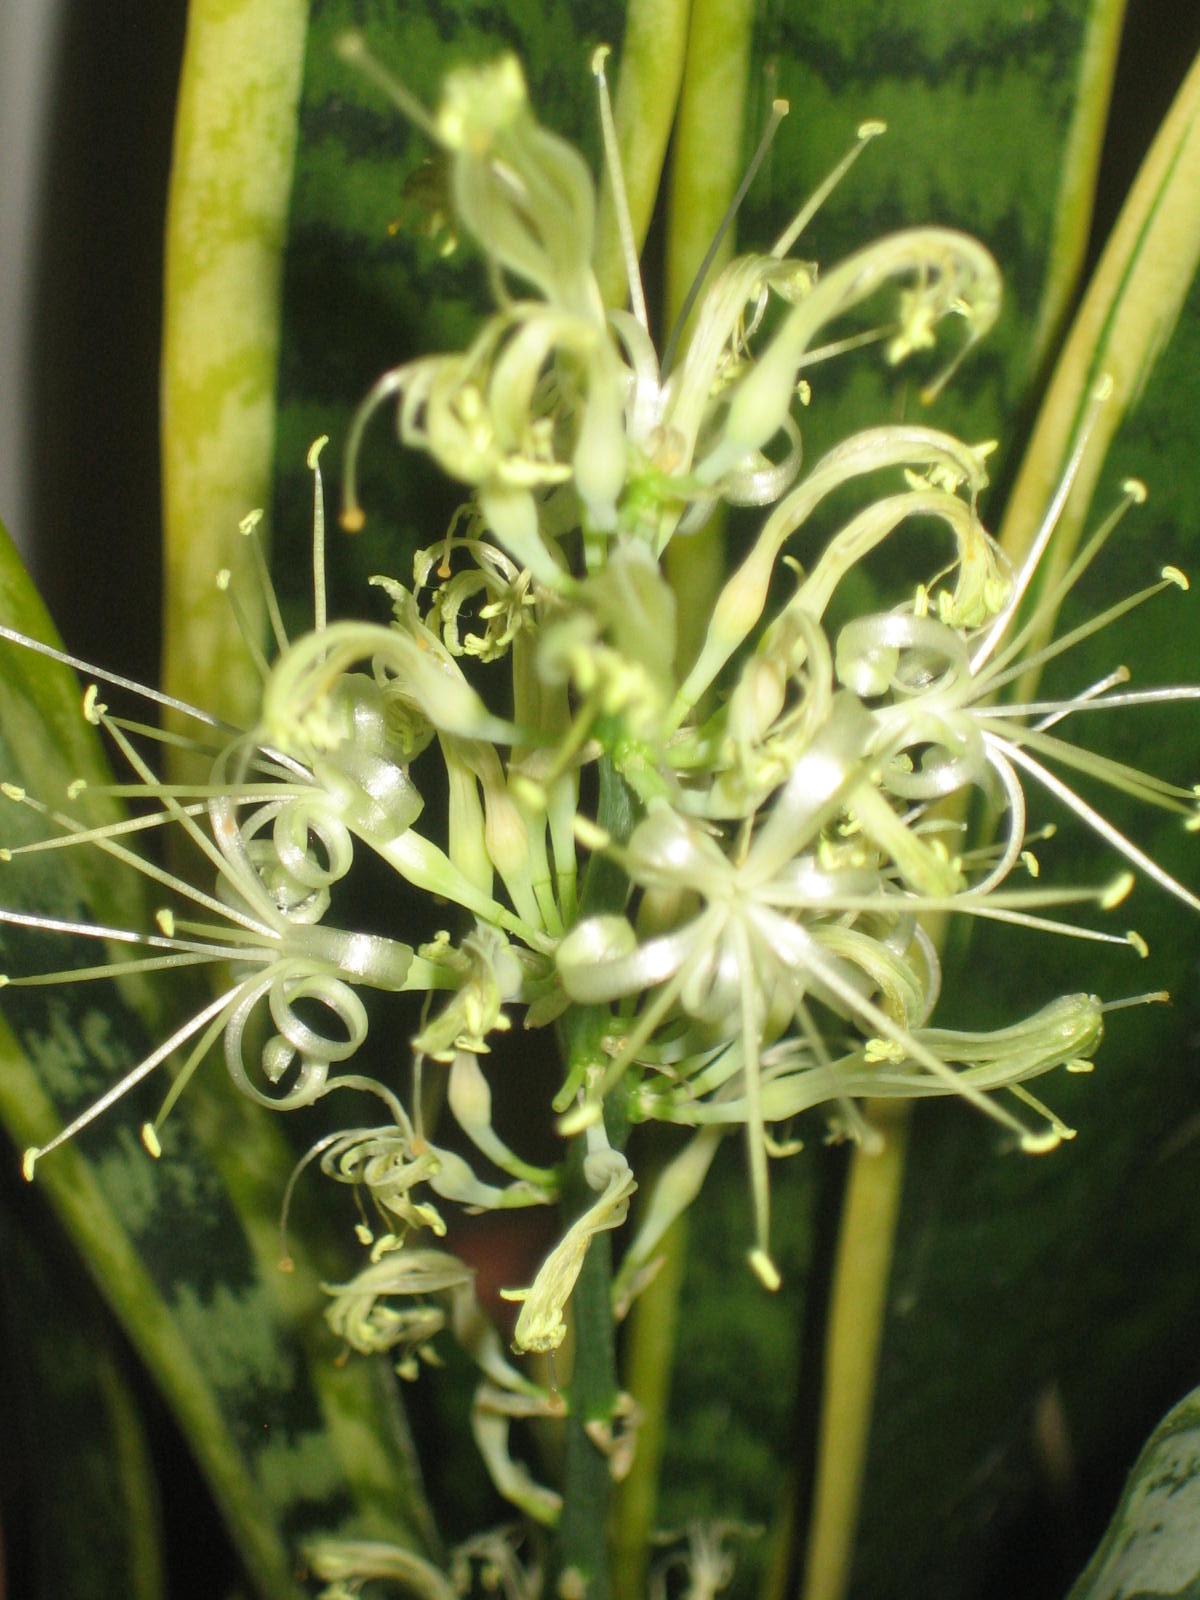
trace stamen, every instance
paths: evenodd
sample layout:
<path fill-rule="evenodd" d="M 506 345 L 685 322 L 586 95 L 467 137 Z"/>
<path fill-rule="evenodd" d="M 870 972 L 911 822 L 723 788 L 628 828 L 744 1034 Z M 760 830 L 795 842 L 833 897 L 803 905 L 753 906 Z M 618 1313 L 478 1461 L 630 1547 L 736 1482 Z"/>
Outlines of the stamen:
<path fill-rule="evenodd" d="M 82 968 L 75 968 L 18 977 L 0 974 L 0 985 L 29 988 L 124 977 L 135 974 L 208 964 L 240 958 L 241 952 L 234 950 L 222 950 L 216 947 L 197 953 L 149 957 Z"/>
<path fill-rule="evenodd" d="M 275 588 L 262 545 L 260 533 L 264 514 L 260 508 L 249 513 L 239 522 L 239 531 L 249 541 L 259 587 L 265 604 L 277 651 L 281 654 L 288 648 L 289 640 L 284 626 Z"/>
<path fill-rule="evenodd" d="M 162 745 L 185 750 L 194 755 L 215 758 L 222 746 L 214 741 L 199 739 L 194 735 L 167 730 L 152 724 L 130 718 L 113 716 L 113 723 L 127 732 L 149 741 Z M 86 780 L 79 778 L 75 783 L 76 794 L 68 791 L 69 798 L 74 799 L 88 786 Z"/>
<path fill-rule="evenodd" d="M 162 706 L 230 735 L 237 734 L 240 730 L 220 719 L 172 696 L 153 689 L 115 673 L 107 672 L 81 659 L 0 624 L 0 638 L 8 641 L 112 686 L 124 689 Z"/>
<path fill-rule="evenodd" d="M 241 640 L 261 680 L 265 683 L 271 672 L 264 653 L 256 637 L 256 631 L 252 626 L 239 599 L 231 585 L 231 574 L 228 568 L 222 568 L 215 574 L 215 586 L 226 598 L 232 610 Z"/>
<path fill-rule="evenodd" d="M 37 1161 L 64 1144 L 102 1115 L 128 1092 L 145 1078 L 180 1046 L 229 1008 L 240 992 L 236 990 L 231 994 L 222 995 L 172 1034 L 169 1038 L 70 1123 L 44 1147 L 31 1147 L 24 1152 L 22 1170 L 26 1181 L 32 1182 Z"/>
<path fill-rule="evenodd" d="M 1022 646 L 1037 629 L 1044 615 L 1056 606 L 1070 584 L 1058 585 L 1054 599 L 1040 606 L 1021 633 L 1000 654 L 983 680 L 990 694 L 1013 681 L 1036 671 L 1082 642 L 1107 628 L 1113 622 L 1162 593 L 1171 586 L 1168 580 L 1161 580 L 1123 599 L 1030 655 L 1021 656 Z"/>
<path fill-rule="evenodd" d="M 1072 491 L 1101 411 L 1114 392 L 1112 376 L 1105 374 L 1094 389 L 1065 469 L 1043 517 L 1042 522 L 1026 555 L 1007 601 L 972 657 L 971 666 L 973 674 L 977 675 L 995 650 L 1027 591 Z"/>
<path fill-rule="evenodd" d="M 882 1136 L 862 1115 L 855 1100 L 845 1093 L 824 1039 L 814 1021 L 808 1004 L 801 999 L 796 1009 L 796 1016 L 804 1036 L 816 1060 L 827 1072 L 834 1087 L 839 1110 L 845 1121 L 849 1134 L 867 1155 L 879 1154 L 884 1146 Z"/>
<path fill-rule="evenodd" d="M 1035 732 L 1045 732 L 1069 715 L 1074 710 L 1101 699 L 1111 689 L 1130 680 L 1131 674 L 1126 666 L 1122 665 L 1066 701 L 1046 705 L 1043 710 L 1049 713 L 1033 727 Z M 1010 715 L 1014 714 L 1013 708 L 1007 704 L 1004 711 Z"/>
<path fill-rule="evenodd" d="M 215 1018 L 193 1046 L 166 1093 L 152 1124 L 144 1124 L 142 1131 L 143 1142 L 153 1155 L 147 1132 L 158 1145 L 158 1133 L 178 1100 L 226 1026 L 228 1018 L 223 1013 Z"/>
<path fill-rule="evenodd" d="M 307 457 L 307 465 L 314 475 L 313 545 L 314 628 L 318 633 L 325 629 L 327 621 L 327 606 L 325 556 L 325 516 L 322 477 L 319 465 L 319 455 L 328 441 L 328 435 L 321 435 L 310 447 Z"/>
<path fill-rule="evenodd" d="M 41 932 L 100 939 L 107 942 L 182 951 L 205 951 L 206 947 L 198 946 L 156 935 L 139 933 L 133 930 L 110 927 L 0 908 L 0 922 Z M 238 952 L 234 952 L 225 959 L 236 958 Z M 14 983 L 33 980 L 9 979 Z"/>
<path fill-rule="evenodd" d="M 891 330 L 881 327 L 863 331 L 825 344 L 805 352 L 798 366 L 798 371 L 804 371 L 823 362 L 864 347 L 877 343 L 891 336 Z"/>
<path fill-rule="evenodd" d="M 219 875 L 231 884 L 239 897 L 260 914 L 259 925 L 269 929 L 274 925 L 276 914 L 259 880 L 234 871 L 228 857 L 195 822 L 185 809 L 166 794 L 167 807 L 188 836 L 216 868 Z M 104 726 L 134 770 L 154 792 L 159 792 L 156 778 L 129 740 L 105 718 Z M 231 907 L 222 907 L 223 915 L 253 927 L 253 921 L 245 915 L 240 915 Z M 195 900 L 203 899 L 195 890 L 186 889 L 188 896 Z M 154 875 L 147 864 L 140 869 Z"/>
<path fill-rule="evenodd" d="M 1101 1003 L 1100 1010 L 1104 1013 L 1108 1013 L 1149 1004 L 1171 1004 L 1171 998 L 1169 992 L 1165 990 L 1160 990 Z"/>
<path fill-rule="evenodd" d="M 749 941 L 744 924 L 735 917 L 730 925 L 740 976 L 741 1025 L 743 1053 L 743 1076 L 747 1109 L 746 1138 L 755 1226 L 756 1243 L 750 1254 L 751 1265 L 765 1286 L 772 1291 L 779 1289 L 781 1279 L 769 1255 L 770 1197 L 764 1122 L 761 1101 L 760 1052 L 762 1020 L 756 1013 L 753 976 L 754 968 Z"/>
<path fill-rule="evenodd" d="M 433 142 L 438 145 L 442 143 L 436 122 L 411 92 L 388 72 L 369 51 L 363 35 L 356 30 L 348 30 L 339 37 L 335 45 L 336 52 L 342 60 L 358 68 L 380 88 L 403 115 Z"/>
<path fill-rule="evenodd" d="M 1009 1093 L 1043 1117 L 1048 1125 L 1048 1133 L 1041 1135 L 1027 1135 L 1021 1142 L 1024 1151 L 1036 1154 L 1055 1148 L 1059 1142 L 1073 1140 L 1076 1136 L 1076 1131 L 1068 1126 L 1048 1107 L 1021 1084 L 1011 1084 L 1006 1086 Z M 1042 1141 L 1053 1135 L 1054 1145 L 1043 1145 Z"/>
<path fill-rule="evenodd" d="M 887 123 L 873 118 L 861 124 L 857 130 L 856 142 L 822 182 L 772 248 L 771 254 L 781 260 L 788 254 L 795 242 L 824 202 L 850 169 L 869 142 L 887 132 Z"/>
<path fill-rule="evenodd" d="M 607 59 L 611 52 L 607 45 L 600 45 L 593 54 L 591 66 L 598 83 L 600 115 L 605 164 L 611 184 L 615 212 L 633 314 L 644 330 L 649 333 L 648 316 L 640 273 L 639 262 L 605 67 Z"/>
<path fill-rule="evenodd" d="M 1109 685 L 1128 681 L 1129 674 L 1126 668 L 1119 668 L 1095 686 L 1066 701 L 1047 701 L 1006 704 L 987 708 L 988 718 L 1033 716 L 1049 713 L 1044 720 L 1033 725 L 1031 732 L 1043 732 L 1077 711 L 1120 709 L 1146 705 L 1196 701 L 1200 696 L 1200 686 L 1174 686 L 1111 695 L 1104 693 Z"/>
<path fill-rule="evenodd" d="M 343 460 L 342 509 L 339 520 L 341 528 L 349 535 L 362 532 L 366 518 L 357 497 L 357 463 L 362 437 L 368 422 L 380 406 L 400 393 L 409 374 L 407 367 L 400 367 L 385 373 L 373 386 L 354 412 L 347 435 Z"/>
<path fill-rule="evenodd" d="M 17 847 L 11 854 L 68 844 L 93 843 L 104 852 L 142 875 L 230 922 L 241 926 L 261 940 L 273 938 L 272 924 L 215 898 L 143 857 L 114 842 L 113 836 L 141 825 L 159 824 L 168 821 L 180 822 L 184 817 L 205 847 L 208 841 L 191 820 L 196 815 L 203 814 L 200 808 L 180 806 L 172 802 L 166 816 L 88 829 L 67 815 L 58 812 L 22 794 L 21 802 L 65 830 L 69 838 L 47 840 L 35 845 Z M 224 871 L 223 863 L 218 859 L 218 869 Z M 149 793 L 158 793 L 157 788 L 152 786 Z"/>
<path fill-rule="evenodd" d="M 1043 734 L 1031 728 L 1012 736 L 1012 742 L 1095 778 L 1111 787 L 1166 810 L 1182 815 L 1190 814 L 1192 798 L 1188 790 L 1111 758 L 1077 746 L 1052 734 Z M 983 718 L 983 725 L 987 730 L 988 720 Z"/>
<path fill-rule="evenodd" d="M 1025 751 L 1017 746 L 1007 748 L 1008 757 L 1024 768 L 1103 839 L 1162 888 L 1193 910 L 1200 912 L 1200 899 L 1158 864 L 1091 806 Z M 993 736 L 985 733 L 985 738 L 990 740 Z"/>
<path fill-rule="evenodd" d="M 1109 911 L 1113 910 L 1125 901 L 1135 886 L 1136 880 L 1133 874 L 1128 871 L 1123 871 L 1112 883 L 1101 899 L 1100 904 L 1102 910 Z"/>

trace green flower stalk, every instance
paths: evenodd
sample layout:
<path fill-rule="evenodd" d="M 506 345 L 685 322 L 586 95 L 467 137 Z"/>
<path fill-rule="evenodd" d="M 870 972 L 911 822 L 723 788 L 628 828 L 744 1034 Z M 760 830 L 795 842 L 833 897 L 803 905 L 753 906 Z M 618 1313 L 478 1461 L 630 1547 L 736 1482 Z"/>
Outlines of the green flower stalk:
<path fill-rule="evenodd" d="M 632 1402 L 615 1391 L 604 1415 L 582 1412 L 552 1366 L 519 1364 L 565 1347 L 575 1293 L 598 1236 L 622 1229 L 639 1179 L 639 1124 L 686 1128 L 605 1291 L 620 1316 L 647 1279 L 666 1228 L 697 1199 L 721 1138 L 742 1131 L 754 1219 L 748 1261 L 767 1290 L 781 1283 L 771 1251 L 770 1172 L 822 1118 L 830 1136 L 879 1145 L 862 1100 L 959 1095 L 1027 1153 L 1050 1151 L 1072 1132 L 1027 1086 L 1057 1070 L 1089 1071 L 1107 1007 L 1091 994 L 1046 995 L 1030 1015 L 991 1033 L 937 1025 L 941 967 L 930 927 L 948 916 L 1005 922 L 1022 938 L 1056 934 L 1146 950 L 1140 936 L 1065 920 L 1068 906 L 1118 907 L 1139 871 L 1194 911 L 1200 900 L 1070 787 L 1076 772 L 1196 823 L 1196 792 L 1095 754 L 1057 730 L 1096 713 L 1200 696 L 1190 687 L 1129 690 L 1124 668 L 1064 699 L 1006 701 L 1017 680 L 1184 580 L 1176 568 L 1047 645 L 1045 626 L 1143 488 L 1130 482 L 1121 503 L 1036 603 L 1028 604 L 1104 386 L 1084 422 L 1072 469 L 1015 573 L 978 513 L 989 449 L 912 422 L 865 427 L 804 469 L 800 415 L 815 364 L 876 344 L 891 365 L 932 351 L 948 323 L 959 333 L 924 393 L 933 395 L 998 315 L 1000 273 L 981 245 L 947 228 L 913 228 L 866 246 L 825 272 L 790 255 L 817 202 L 883 128 L 875 122 L 775 244 L 697 282 L 686 341 L 672 334 L 660 359 L 647 319 L 599 54 L 594 65 L 632 309 L 605 310 L 593 267 L 596 189 L 581 156 L 535 120 L 515 59 L 453 73 L 431 115 L 350 37 L 343 48 L 446 155 L 457 225 L 483 254 L 498 307 L 466 349 L 398 365 L 364 399 L 348 436 L 344 528 L 363 525 L 353 469 L 364 429 L 384 401 L 396 401 L 400 442 L 428 453 L 471 497 L 450 527 L 416 556 L 411 582 L 377 577 L 391 620 L 327 619 L 318 445 L 314 629 L 291 641 L 267 592 L 275 636 L 252 726 L 236 730 L 188 707 L 212 770 L 206 783 L 164 784 L 148 752 L 156 731 L 109 713 L 90 687 L 83 705 L 131 771 L 112 791 L 142 807 L 129 821 L 93 829 L 7 784 L 4 795 L 43 818 L 47 837 L 3 852 L 97 848 L 144 875 L 165 897 L 153 930 L 118 930 L 0 911 L 2 921 L 139 948 L 142 955 L 5 981 L 29 985 L 212 964 L 223 989 L 46 1148 L 27 1152 L 25 1173 L 174 1053 L 184 1055 L 163 1114 L 218 1041 L 238 1088 L 276 1110 L 312 1105 L 342 1087 L 374 1095 L 382 1121 L 325 1135 L 300 1163 L 355 1191 L 365 1266 L 327 1289 L 329 1329 L 348 1350 L 388 1353 L 409 1380 L 448 1331 L 481 1371 L 471 1425 L 494 1484 L 536 1527 L 554 1527 L 565 1504 L 509 1447 L 514 1419 L 569 1420 L 618 1476 L 634 1448 Z M 519 1311 L 508 1357 L 476 1298 L 473 1273 L 444 1244 L 447 1206 L 467 1212 L 558 1204 L 573 1141 L 585 1195 L 530 1283 L 505 1287 Z M 541 1547 L 489 1534 L 460 1548 L 450 1577 L 389 1546 L 316 1544 L 309 1559 L 330 1600 L 387 1577 L 432 1597 L 465 1590 L 477 1569 L 516 1600 L 541 1593 Z M 674 601 L 660 564 L 724 503 L 763 509 L 717 600 L 695 660 L 676 666 Z M 564 1157 L 532 1164 L 495 1127 L 492 1102 L 518 1030 L 557 1026 L 572 1045 L 552 1107 Z M 1040 882 L 1027 790 L 1048 790 L 1122 859 L 1109 881 L 1065 887 Z M 382 934 L 341 927 L 352 865 L 365 853 L 424 897 L 426 922 Z M 348 1066 L 367 1035 L 374 991 L 420 996 L 407 1071 L 370 1080 Z M 923 552 L 934 528 L 944 551 L 881 610 L 848 616 L 847 579 L 886 540 Z M 714 1594 L 729 1578 L 728 1529 L 687 1532 L 693 1593 Z M 207 881 L 176 876 L 132 849 L 141 834 L 180 829 Z M 998 819 L 996 842 L 975 847 L 944 804 L 978 797 Z M 617 786 L 634 814 L 619 828 L 594 797 Z M 835 495 L 850 486 L 859 507 L 839 523 Z M 427 1126 L 438 1100 L 454 1129 Z"/>

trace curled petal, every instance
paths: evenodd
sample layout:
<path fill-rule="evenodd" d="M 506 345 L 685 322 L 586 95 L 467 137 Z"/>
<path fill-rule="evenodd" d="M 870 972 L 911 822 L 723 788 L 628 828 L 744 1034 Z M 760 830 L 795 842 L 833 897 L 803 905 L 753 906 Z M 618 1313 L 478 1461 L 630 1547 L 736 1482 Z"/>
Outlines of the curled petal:
<path fill-rule="evenodd" d="M 234 1082 L 248 1096 L 273 1109 L 292 1109 L 313 1103 L 325 1090 L 330 1064 L 347 1059 L 360 1047 L 367 1034 L 367 1015 L 360 999 L 347 984 L 299 959 L 279 961 L 256 980 L 246 980 L 225 1027 L 224 1048 L 227 1067 Z M 275 1092 L 261 1090 L 249 1077 L 244 1056 L 246 1029 L 264 997 L 277 1032 L 267 1039 L 259 1054 L 259 1064 L 272 1090 L 290 1077 L 290 1085 Z M 336 1031 L 324 1034 L 300 1017 L 293 1004 L 302 998 L 321 1005 L 336 1022 Z"/>
<path fill-rule="evenodd" d="M 840 682 L 861 698 L 871 698 L 893 691 L 903 695 L 934 695 L 970 681 L 970 654 L 960 634 L 934 619 L 898 612 L 858 618 L 845 625 L 839 633 L 835 655 L 835 669 Z"/>

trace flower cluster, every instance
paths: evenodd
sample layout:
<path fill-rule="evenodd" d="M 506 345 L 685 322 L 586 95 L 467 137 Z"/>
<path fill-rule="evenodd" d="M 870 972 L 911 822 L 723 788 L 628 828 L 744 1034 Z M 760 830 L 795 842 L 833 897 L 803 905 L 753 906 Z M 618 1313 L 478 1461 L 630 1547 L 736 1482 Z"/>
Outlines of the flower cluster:
<path fill-rule="evenodd" d="M 1138 869 L 1195 910 L 1200 902 L 1074 792 L 1057 771 L 1081 771 L 1190 820 L 1196 794 L 1095 756 L 1052 731 L 1066 716 L 1193 692 L 1127 692 L 1124 670 L 1060 702 L 1005 699 L 1019 679 L 1161 589 L 1187 586 L 1176 570 L 1051 645 L 1037 644 L 1047 621 L 1104 542 L 1122 505 L 1034 605 L 1026 602 L 1055 523 L 1052 512 L 1015 573 L 979 517 L 988 451 L 914 422 L 865 428 L 803 470 L 798 409 L 817 361 L 873 339 L 896 364 L 958 325 L 957 349 L 929 393 L 996 319 L 1000 276 L 981 245 L 946 228 L 915 228 L 871 244 L 825 272 L 790 254 L 811 207 L 764 253 L 740 256 L 699 290 L 689 337 L 657 353 L 629 245 L 630 311 L 605 308 L 592 268 L 596 190 L 581 156 L 535 121 L 515 59 L 453 73 L 429 116 L 350 39 L 344 53 L 363 62 L 446 153 L 458 226 L 483 251 L 498 305 L 466 351 L 418 359 L 385 374 L 361 406 L 349 439 L 344 527 L 361 527 L 353 467 L 364 428 L 383 401 L 395 401 L 401 442 L 426 452 L 471 495 L 447 533 L 417 556 L 411 585 L 380 577 L 391 621 L 326 621 L 293 642 L 279 628 L 254 728 L 203 727 L 217 751 L 206 783 L 168 786 L 157 779 L 140 737 L 88 692 L 86 714 L 112 737 L 150 808 L 130 822 L 90 829 L 10 788 L 8 799 L 40 810 L 53 836 L 24 850 L 88 844 L 136 868 L 169 895 L 138 968 L 218 964 L 229 984 L 60 1139 L 173 1053 L 187 1051 L 169 1101 L 219 1038 L 233 1079 L 263 1104 L 291 1109 L 348 1086 L 379 1098 L 383 1122 L 330 1135 L 309 1156 L 359 1198 L 367 1265 L 330 1291 L 329 1324 L 352 1349 L 391 1352 L 407 1377 L 447 1325 L 481 1366 L 475 1433 L 499 1488 L 538 1521 L 553 1522 L 559 1501 L 508 1454 L 512 1418 L 561 1414 L 565 1400 L 512 1365 L 476 1302 L 471 1272 L 443 1247 L 443 1205 L 486 1210 L 557 1203 L 566 1167 L 529 1164 L 495 1131 L 491 1097 L 504 1035 L 586 1013 L 590 1026 L 571 1030 L 555 1109 L 587 1190 L 531 1285 L 517 1288 L 516 1352 L 553 1353 L 591 1240 L 624 1223 L 637 1180 L 622 1143 L 627 1125 L 658 1120 L 690 1131 L 647 1202 L 614 1286 L 618 1311 L 643 1282 L 665 1228 L 695 1196 L 723 1136 L 743 1131 L 756 1222 L 749 1260 L 768 1288 L 780 1282 L 770 1251 L 769 1170 L 816 1111 L 835 1134 L 873 1142 L 863 1099 L 957 1094 L 991 1117 L 1026 1151 L 1049 1150 L 1070 1132 L 1026 1087 L 1055 1068 L 1086 1069 L 1103 1031 L 1100 1000 L 1069 994 L 990 1034 L 933 1026 L 941 973 L 930 920 L 964 916 L 1141 947 L 1139 938 L 1059 921 L 1066 904 L 1119 905 Z M 692 538 L 722 503 L 764 508 L 758 532 L 737 555 L 693 659 L 678 660 L 675 600 L 660 565 L 668 544 Z M 1040 886 L 1025 802 L 1031 784 L 1072 809 L 1126 863 L 1112 882 L 1072 889 Z M 369 854 L 428 899 L 430 923 L 399 938 L 331 926 L 353 862 Z M 367 1035 L 369 990 L 422 996 L 409 1087 L 342 1071 Z M 887 610 L 847 617 L 847 580 L 885 540 L 942 548 Z M 161 823 L 182 829 L 214 879 L 205 889 L 134 854 L 127 836 Z M 359 1565 L 333 1550 L 320 1569 L 342 1595 L 394 1558 L 375 1549 Z M 968 846 L 961 803 L 978 794 L 999 820 L 994 842 Z M 437 1076 L 456 1133 L 426 1127 L 429 1075 Z M 7 919 L 128 942 L 133 935 L 6 914 Z M 68 981 L 75 970 L 10 982 Z M 620 169 L 607 150 L 620 211 Z"/>

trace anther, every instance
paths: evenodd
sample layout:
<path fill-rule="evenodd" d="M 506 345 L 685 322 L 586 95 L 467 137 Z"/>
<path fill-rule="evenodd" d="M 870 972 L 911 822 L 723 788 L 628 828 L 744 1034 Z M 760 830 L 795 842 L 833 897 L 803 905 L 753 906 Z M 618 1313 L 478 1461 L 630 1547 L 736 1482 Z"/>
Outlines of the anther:
<path fill-rule="evenodd" d="M 782 1278 L 777 1268 L 765 1250 L 760 1247 L 756 1247 L 747 1253 L 749 1265 L 765 1288 L 771 1292 L 777 1292 L 782 1285 Z"/>
<path fill-rule="evenodd" d="M 1133 872 L 1125 871 L 1117 876 L 1102 895 L 1099 902 L 1101 909 L 1106 911 L 1114 909 L 1126 899 L 1134 887 L 1135 879 Z"/>
<path fill-rule="evenodd" d="M 612 843 L 611 834 L 580 814 L 574 818 L 573 829 L 576 839 L 586 848 L 593 851 L 602 851 L 608 849 Z"/>

